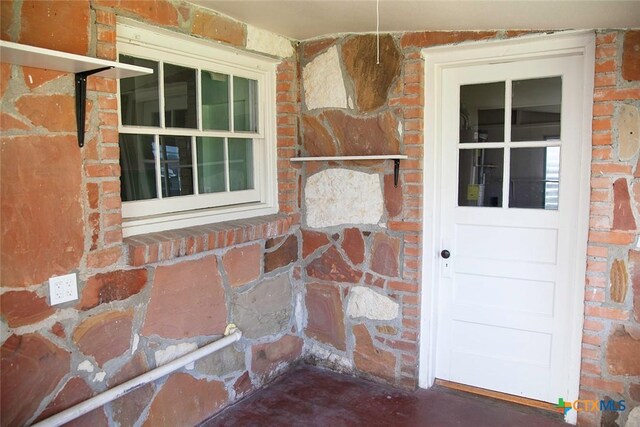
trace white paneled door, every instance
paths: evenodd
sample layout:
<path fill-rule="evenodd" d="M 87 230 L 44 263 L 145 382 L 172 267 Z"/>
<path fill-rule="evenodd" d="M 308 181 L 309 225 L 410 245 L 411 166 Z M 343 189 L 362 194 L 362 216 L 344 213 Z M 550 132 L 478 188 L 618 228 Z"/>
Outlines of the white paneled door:
<path fill-rule="evenodd" d="M 544 401 L 555 402 L 566 393 L 568 361 L 570 279 L 575 260 L 576 219 L 579 214 L 578 202 L 583 81 L 581 56 L 574 55 L 451 68 L 442 70 L 440 233 L 441 243 L 435 374 L 437 378 Z"/>

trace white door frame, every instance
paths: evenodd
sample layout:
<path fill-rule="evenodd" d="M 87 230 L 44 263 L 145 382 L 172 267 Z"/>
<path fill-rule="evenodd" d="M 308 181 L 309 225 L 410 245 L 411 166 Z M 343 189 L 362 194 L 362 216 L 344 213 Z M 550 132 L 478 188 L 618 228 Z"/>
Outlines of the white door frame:
<path fill-rule="evenodd" d="M 586 271 L 586 257 L 589 217 L 592 121 L 595 55 L 595 31 L 568 31 L 546 35 L 535 35 L 506 40 L 476 42 L 453 46 L 445 46 L 423 49 L 425 93 L 423 184 L 423 248 L 420 335 L 419 382 L 420 388 L 429 388 L 434 384 L 438 307 L 439 256 L 441 239 L 439 227 L 440 220 L 441 154 L 440 139 L 441 133 L 442 73 L 445 68 L 527 59 L 572 55 L 581 55 L 583 59 L 583 100 L 578 209 L 577 228 L 579 238 L 575 248 L 575 262 L 571 269 L 569 318 L 571 322 L 570 332 L 568 371 L 566 380 L 567 388 L 565 401 L 578 400 L 579 389 L 582 333 L 584 313 L 584 283 Z M 566 421 L 576 423 L 576 411 L 569 411 Z"/>

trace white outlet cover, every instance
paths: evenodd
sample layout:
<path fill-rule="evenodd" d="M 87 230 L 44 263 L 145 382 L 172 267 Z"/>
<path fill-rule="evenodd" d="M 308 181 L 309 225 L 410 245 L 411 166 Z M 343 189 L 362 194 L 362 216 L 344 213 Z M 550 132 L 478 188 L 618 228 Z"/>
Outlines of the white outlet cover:
<path fill-rule="evenodd" d="M 54 276 L 49 279 L 49 285 L 50 305 L 55 305 L 78 299 L 77 282 L 75 273 L 71 273 L 63 276 Z"/>

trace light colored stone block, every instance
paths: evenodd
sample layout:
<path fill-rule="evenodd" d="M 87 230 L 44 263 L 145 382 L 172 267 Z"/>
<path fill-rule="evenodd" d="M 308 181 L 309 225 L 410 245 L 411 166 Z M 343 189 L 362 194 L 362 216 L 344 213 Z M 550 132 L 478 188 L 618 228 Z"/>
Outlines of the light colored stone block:
<path fill-rule="evenodd" d="M 623 104 L 620 108 L 619 114 L 617 118 L 617 124 L 619 140 L 619 156 L 620 160 L 629 160 L 634 157 L 640 147 L 640 113 L 637 107 L 631 105 Z"/>
<path fill-rule="evenodd" d="M 378 175 L 343 169 L 329 169 L 315 174 L 308 178 L 305 189 L 306 223 L 310 228 L 319 228 L 345 224 L 377 224 L 381 219 L 383 212 L 383 200 L 382 191 Z"/>
<path fill-rule="evenodd" d="M 321 108 L 347 108 L 347 96 L 338 53 L 336 45 L 317 57 L 303 68 L 303 83 L 306 107 L 310 110 Z"/>
<path fill-rule="evenodd" d="M 350 292 L 350 296 L 347 309 L 347 315 L 353 318 L 364 317 L 373 320 L 393 320 L 399 315 L 399 304 L 393 301 L 389 298 L 365 287 L 358 286 L 352 288 Z"/>
<path fill-rule="evenodd" d="M 293 56 L 295 52 L 291 40 L 277 34 L 248 25 L 247 26 L 247 49 L 283 58 L 287 58 Z"/>
<path fill-rule="evenodd" d="M 194 343 L 180 343 L 180 344 L 168 346 L 166 349 L 156 351 L 154 355 L 157 367 L 161 366 L 177 358 L 193 351 L 199 347 Z M 187 369 L 193 369 L 193 362 L 192 364 L 187 365 Z"/>

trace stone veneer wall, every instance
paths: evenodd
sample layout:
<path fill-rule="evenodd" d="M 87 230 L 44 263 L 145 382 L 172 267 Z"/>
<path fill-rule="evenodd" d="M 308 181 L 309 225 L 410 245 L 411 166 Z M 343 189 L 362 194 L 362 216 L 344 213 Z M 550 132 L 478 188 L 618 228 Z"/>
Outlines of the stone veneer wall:
<path fill-rule="evenodd" d="M 380 65 L 376 65 L 374 35 L 349 35 L 304 42 L 299 48 L 301 75 L 301 138 L 305 154 L 312 156 L 403 153 L 410 159 L 402 162 L 399 189 L 392 187 L 392 163 L 340 162 L 308 163 L 304 166 L 303 250 L 307 316 L 305 347 L 310 359 L 345 371 L 355 372 L 411 388 L 417 383 L 422 218 L 423 120 L 424 91 L 420 48 L 473 40 L 515 37 L 527 32 L 520 31 L 488 32 L 428 32 L 382 35 Z M 640 31 L 600 31 L 597 37 L 593 132 L 592 188 L 582 363 L 581 399 L 626 399 L 627 411 L 599 413 L 580 412 L 580 425 L 623 425 L 631 409 L 640 404 L 640 257 L 637 226 L 640 222 L 640 167 L 638 154 L 640 146 Z M 367 213 L 354 222 L 353 213 L 365 203 Z"/>
<path fill-rule="evenodd" d="M 115 60 L 116 16 L 123 16 L 235 47 L 283 57 L 277 75 L 279 215 L 122 239 L 116 81 L 90 76 L 88 96 L 87 144 L 81 149 L 77 146 L 72 75 L 2 63 L 0 76 L 1 118 L 1 206 L 2 210 L 1 281 L 1 426 L 20 426 L 48 416 L 193 349 L 220 338 L 228 322 L 236 322 L 245 334 L 237 344 L 81 417 L 77 425 L 194 425 L 224 406 L 266 383 L 301 356 L 303 341 L 300 336 L 301 286 L 298 257 L 301 245 L 297 196 L 298 172 L 289 162 L 296 140 L 297 95 L 296 56 L 291 41 L 180 1 L 26 1 L 1 1 L 1 39 L 97 57 Z M 80 300 L 53 307 L 48 306 L 47 280 L 50 276 L 77 272 Z"/>

